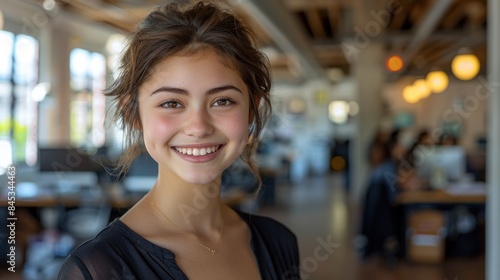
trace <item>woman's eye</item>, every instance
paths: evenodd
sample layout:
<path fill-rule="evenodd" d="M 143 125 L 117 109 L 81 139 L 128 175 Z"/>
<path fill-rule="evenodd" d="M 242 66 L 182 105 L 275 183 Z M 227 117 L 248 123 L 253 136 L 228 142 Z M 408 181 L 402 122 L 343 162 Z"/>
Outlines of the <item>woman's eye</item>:
<path fill-rule="evenodd" d="M 216 100 L 214 103 L 213 102 L 214 106 L 227 106 L 235 103 L 234 101 L 228 98 L 223 98 Z"/>
<path fill-rule="evenodd" d="M 163 103 L 160 106 L 164 108 L 170 108 L 168 109 L 176 108 L 180 108 L 181 106 L 181 104 L 179 102 L 175 101 L 167 101 Z"/>

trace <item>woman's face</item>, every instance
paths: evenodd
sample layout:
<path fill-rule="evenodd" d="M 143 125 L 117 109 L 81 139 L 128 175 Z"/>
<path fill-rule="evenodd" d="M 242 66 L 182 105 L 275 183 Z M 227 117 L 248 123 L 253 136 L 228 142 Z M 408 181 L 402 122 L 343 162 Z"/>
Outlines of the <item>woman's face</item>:
<path fill-rule="evenodd" d="M 159 165 L 160 176 L 168 177 L 170 182 L 174 180 L 195 184 L 208 184 L 219 178 L 223 171 L 237 159 L 243 151 L 247 143 L 249 119 L 249 92 L 239 73 L 221 63 L 221 59 L 215 52 L 210 51 L 188 56 L 174 56 L 166 59 L 156 66 L 150 78 L 139 89 L 139 110 L 146 149 Z"/>

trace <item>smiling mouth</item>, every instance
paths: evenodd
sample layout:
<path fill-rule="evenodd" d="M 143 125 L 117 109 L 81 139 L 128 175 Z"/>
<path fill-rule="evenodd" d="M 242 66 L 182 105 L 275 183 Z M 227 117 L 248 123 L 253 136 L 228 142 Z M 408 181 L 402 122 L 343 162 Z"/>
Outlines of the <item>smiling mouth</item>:
<path fill-rule="evenodd" d="M 213 153 L 219 150 L 222 146 L 223 145 L 215 145 L 215 146 L 199 148 L 193 148 L 173 147 L 173 149 L 180 153 L 184 155 L 197 156 L 205 156 L 205 155 Z"/>

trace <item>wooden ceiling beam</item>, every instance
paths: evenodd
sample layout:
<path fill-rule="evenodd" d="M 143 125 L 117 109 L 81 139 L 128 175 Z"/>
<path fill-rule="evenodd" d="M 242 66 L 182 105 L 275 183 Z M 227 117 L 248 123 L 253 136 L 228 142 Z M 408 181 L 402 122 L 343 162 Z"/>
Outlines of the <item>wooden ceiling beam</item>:
<path fill-rule="evenodd" d="M 445 41 L 438 44 L 435 43 L 431 44 L 426 44 L 426 47 L 422 49 L 419 53 L 415 55 L 415 58 L 413 62 L 416 67 L 419 68 L 429 69 L 435 67 L 438 60 L 449 52 L 453 52 L 457 50 L 451 50 L 454 44 L 450 41 Z M 446 70 L 445 68 L 441 70 Z"/>
<path fill-rule="evenodd" d="M 310 9 L 305 11 L 305 16 L 306 14 L 307 21 L 310 27 L 314 38 L 318 38 L 322 39 L 326 37 L 325 29 L 324 28 L 322 22 L 321 16 L 319 10 L 315 9 Z"/>
<path fill-rule="evenodd" d="M 466 15 L 466 11 L 465 10 L 466 6 L 462 4 L 455 4 L 450 10 L 450 12 L 443 18 L 441 26 L 445 29 L 451 29 L 456 26 L 457 26 L 458 22 Z"/>
<path fill-rule="evenodd" d="M 331 7 L 327 9 L 327 13 L 332 32 L 334 36 L 337 35 L 342 35 L 342 32 L 344 27 L 342 21 L 342 16 L 340 6 L 336 4 Z"/>
<path fill-rule="evenodd" d="M 450 57 L 460 46 L 469 46 L 483 47 L 485 40 L 486 0 L 432 0 L 410 1 L 398 1 L 399 5 L 383 35 L 372 39 L 375 42 L 385 43 L 388 48 L 398 49 L 401 53 L 410 57 L 412 61 L 420 61 L 414 71 L 420 71 L 419 67 L 430 67 L 436 65 L 449 63 Z M 305 38 L 307 45 L 313 44 L 311 57 L 306 57 L 322 67 L 344 67 L 348 64 L 340 47 L 342 40 L 348 37 L 344 30 L 349 31 L 355 23 L 362 27 L 362 22 L 353 20 L 361 15 L 366 20 L 372 20 L 369 12 L 384 9 L 390 10 L 386 0 L 213 0 L 234 8 L 253 29 L 263 46 L 278 46 L 280 55 L 272 59 L 272 67 L 284 72 L 297 67 L 300 55 L 311 50 L 310 45 L 295 49 L 291 46 L 282 42 L 282 38 L 269 28 L 269 22 L 266 26 L 255 16 L 253 11 L 241 3 L 250 2 L 260 3 L 266 15 L 271 18 L 285 16 L 303 12 L 313 34 L 314 40 Z M 107 24 L 128 32 L 133 28 L 157 5 L 165 4 L 164 0 L 59 0 L 61 7 L 91 20 Z M 290 22 L 275 26 L 281 30 L 299 30 L 301 26 L 290 27 Z M 446 11 L 442 10 L 443 3 L 448 1 L 452 2 Z M 267 1 L 280 3 L 281 9 L 271 6 Z M 281 52 L 295 50 L 294 57 Z M 403 30 L 409 22 L 413 30 Z M 328 38 L 330 25 L 334 38 Z M 475 30 L 464 35 L 464 30 Z M 436 13 L 440 8 L 442 13 L 437 17 Z M 467 43 L 462 42 L 462 38 L 466 38 Z M 294 37 L 290 31 L 287 36 Z M 326 11 L 327 21 L 324 17 Z M 404 53 L 405 48 L 409 53 Z M 39 3 L 43 0 L 35 0 Z"/>
<path fill-rule="evenodd" d="M 410 13 L 412 6 L 416 3 L 412 1 L 400 1 L 400 5 L 401 5 L 398 9 L 392 16 L 391 20 L 387 28 L 389 30 L 401 30 L 407 19 Z"/>
<path fill-rule="evenodd" d="M 467 13 L 468 23 L 470 28 L 478 28 L 482 26 L 486 21 L 487 14 L 487 10 L 486 3 L 484 2 L 474 1 L 466 4 L 467 8 L 466 7 Z"/>
<path fill-rule="evenodd" d="M 92 1 L 70 0 L 61 0 L 61 1 L 79 10 L 90 11 L 101 14 L 105 14 L 115 19 L 124 20 L 128 19 L 128 15 L 125 10 L 122 9 L 118 6 L 107 4 L 103 2 L 96 3 L 96 1 Z"/>
<path fill-rule="evenodd" d="M 286 7 L 283 2 L 279 1 L 259 0 L 254 0 L 250 1 L 237 1 L 237 6 L 249 13 L 256 19 L 262 27 L 268 30 L 276 44 L 283 52 L 292 54 L 298 63 L 296 63 L 297 69 L 302 74 L 304 78 L 323 78 L 325 75 L 324 70 L 316 59 L 312 49 L 311 42 L 300 23 Z"/>
<path fill-rule="evenodd" d="M 442 18 L 445 13 L 449 8 L 453 1 L 454 0 L 437 0 L 431 7 L 427 8 L 427 13 L 423 14 L 421 19 L 418 25 L 415 25 L 412 39 L 409 43 L 409 47 L 405 51 L 402 56 L 404 60 L 410 62 L 413 60 L 414 56 L 421 48 L 424 45 L 428 38 L 434 31 L 439 22 Z"/>
<path fill-rule="evenodd" d="M 348 7 L 352 5 L 352 1 L 346 0 L 284 0 L 285 6 L 292 12 L 304 11 L 312 9 L 326 9 L 333 8 L 337 6 Z"/>
<path fill-rule="evenodd" d="M 465 35 L 462 40 L 456 41 L 454 45 L 450 45 L 449 49 L 445 52 L 437 59 L 433 62 L 437 65 L 440 64 L 449 64 L 456 55 L 459 49 L 464 48 L 468 48 L 472 50 L 476 48 L 480 47 L 484 48 L 486 43 L 486 39 L 481 39 L 480 37 L 476 37 L 470 36 Z M 433 65 L 428 66 L 429 67 Z"/>
<path fill-rule="evenodd" d="M 92 2 L 73 1 L 67 0 L 61 0 L 67 4 L 68 4 L 67 9 L 73 12 L 89 19 L 95 21 L 108 24 L 128 32 L 136 25 L 136 20 L 132 19 L 128 16 L 127 17 L 126 11 L 116 7 L 110 8 L 107 6 L 101 8 L 96 4 Z"/>

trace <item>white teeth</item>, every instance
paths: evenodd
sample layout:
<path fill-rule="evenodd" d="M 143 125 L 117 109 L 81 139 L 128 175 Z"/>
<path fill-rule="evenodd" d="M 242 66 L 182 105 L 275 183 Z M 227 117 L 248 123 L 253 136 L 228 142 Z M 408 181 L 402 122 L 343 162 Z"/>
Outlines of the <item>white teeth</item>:
<path fill-rule="evenodd" d="M 213 147 L 200 148 L 202 149 L 194 148 L 181 148 L 175 147 L 175 150 L 180 153 L 183 154 L 191 155 L 196 156 L 203 156 L 214 152 L 218 150 L 219 146 L 211 146 Z"/>

